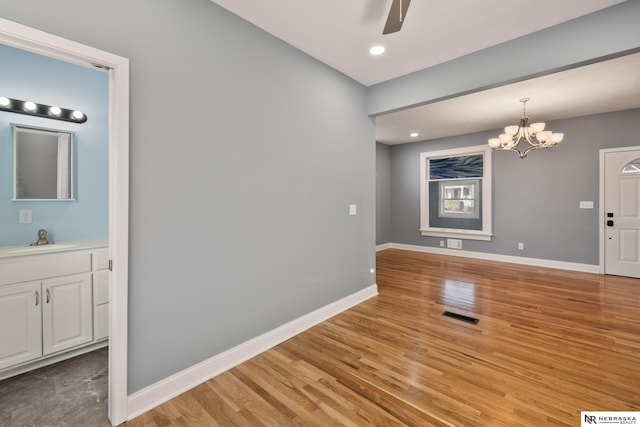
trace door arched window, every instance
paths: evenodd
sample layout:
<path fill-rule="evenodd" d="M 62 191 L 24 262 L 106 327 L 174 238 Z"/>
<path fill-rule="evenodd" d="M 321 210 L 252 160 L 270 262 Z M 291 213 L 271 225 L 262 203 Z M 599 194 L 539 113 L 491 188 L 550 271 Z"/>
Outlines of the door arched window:
<path fill-rule="evenodd" d="M 636 159 L 626 164 L 622 170 L 621 174 L 623 175 L 632 174 L 640 174 L 640 159 Z"/>

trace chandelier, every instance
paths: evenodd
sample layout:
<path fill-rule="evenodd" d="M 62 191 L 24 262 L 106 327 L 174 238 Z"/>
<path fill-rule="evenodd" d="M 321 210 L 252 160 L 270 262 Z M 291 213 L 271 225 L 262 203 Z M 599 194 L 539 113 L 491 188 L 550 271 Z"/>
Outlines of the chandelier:
<path fill-rule="evenodd" d="M 526 157 L 529 152 L 536 149 L 545 149 L 555 147 L 563 140 L 564 133 L 554 133 L 545 129 L 545 123 L 540 122 L 529 125 L 529 118 L 526 113 L 526 104 L 531 98 L 523 98 L 519 101 L 523 103 L 523 112 L 519 125 L 508 126 L 504 128 L 505 133 L 496 138 L 492 138 L 488 140 L 488 144 L 493 150 L 512 151 L 518 154 L 520 158 Z"/>

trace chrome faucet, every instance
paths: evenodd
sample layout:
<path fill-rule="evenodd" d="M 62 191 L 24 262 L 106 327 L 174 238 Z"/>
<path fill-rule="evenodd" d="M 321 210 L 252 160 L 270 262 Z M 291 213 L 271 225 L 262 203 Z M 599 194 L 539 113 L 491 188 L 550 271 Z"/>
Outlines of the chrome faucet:
<path fill-rule="evenodd" d="M 30 246 L 38 246 L 43 245 L 54 244 L 54 242 L 47 239 L 47 231 L 44 229 L 39 229 L 38 232 L 38 240 L 35 242 L 30 244 Z"/>

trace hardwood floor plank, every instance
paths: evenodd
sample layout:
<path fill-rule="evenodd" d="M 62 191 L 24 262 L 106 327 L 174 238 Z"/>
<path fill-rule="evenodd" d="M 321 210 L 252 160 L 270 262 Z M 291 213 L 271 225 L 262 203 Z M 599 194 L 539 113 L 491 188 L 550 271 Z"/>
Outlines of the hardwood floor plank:
<path fill-rule="evenodd" d="M 220 425 L 215 420 L 201 405 L 198 398 L 196 398 L 198 387 L 196 387 L 193 392 L 184 393 L 171 400 L 171 402 L 177 411 L 182 416 L 175 419 L 179 421 L 182 417 L 191 427 L 204 427 L 208 426 L 215 427 Z M 174 424 L 175 420 L 171 423 Z"/>
<path fill-rule="evenodd" d="M 240 426 L 246 423 L 245 419 L 238 414 L 239 408 L 231 408 L 227 403 L 215 390 L 216 389 L 210 387 L 208 383 L 204 383 L 192 390 L 194 397 L 197 401 L 210 416 L 215 419 L 216 424 L 221 426 L 234 425 Z"/>
<path fill-rule="evenodd" d="M 192 425 L 249 426 L 522 426 L 574 426 L 580 424 L 580 411 L 640 411 L 640 280 L 634 279 L 388 249 L 377 254 L 377 280 L 379 295 L 334 317 L 125 424 L 126 427 L 156 427 Z M 441 315 L 445 310 L 480 319 L 475 325 Z"/>

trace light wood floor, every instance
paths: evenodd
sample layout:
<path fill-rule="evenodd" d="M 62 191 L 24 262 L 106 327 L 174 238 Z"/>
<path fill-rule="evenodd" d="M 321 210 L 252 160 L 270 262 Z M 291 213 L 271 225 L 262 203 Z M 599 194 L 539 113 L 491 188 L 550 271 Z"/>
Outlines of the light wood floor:
<path fill-rule="evenodd" d="M 331 319 L 125 424 L 129 427 L 174 426 L 371 426 L 579 426 L 581 410 L 640 410 L 640 280 L 393 250 L 378 252 L 377 275 L 379 295 Z M 480 318 L 477 325 L 442 316 L 444 310 Z"/>

